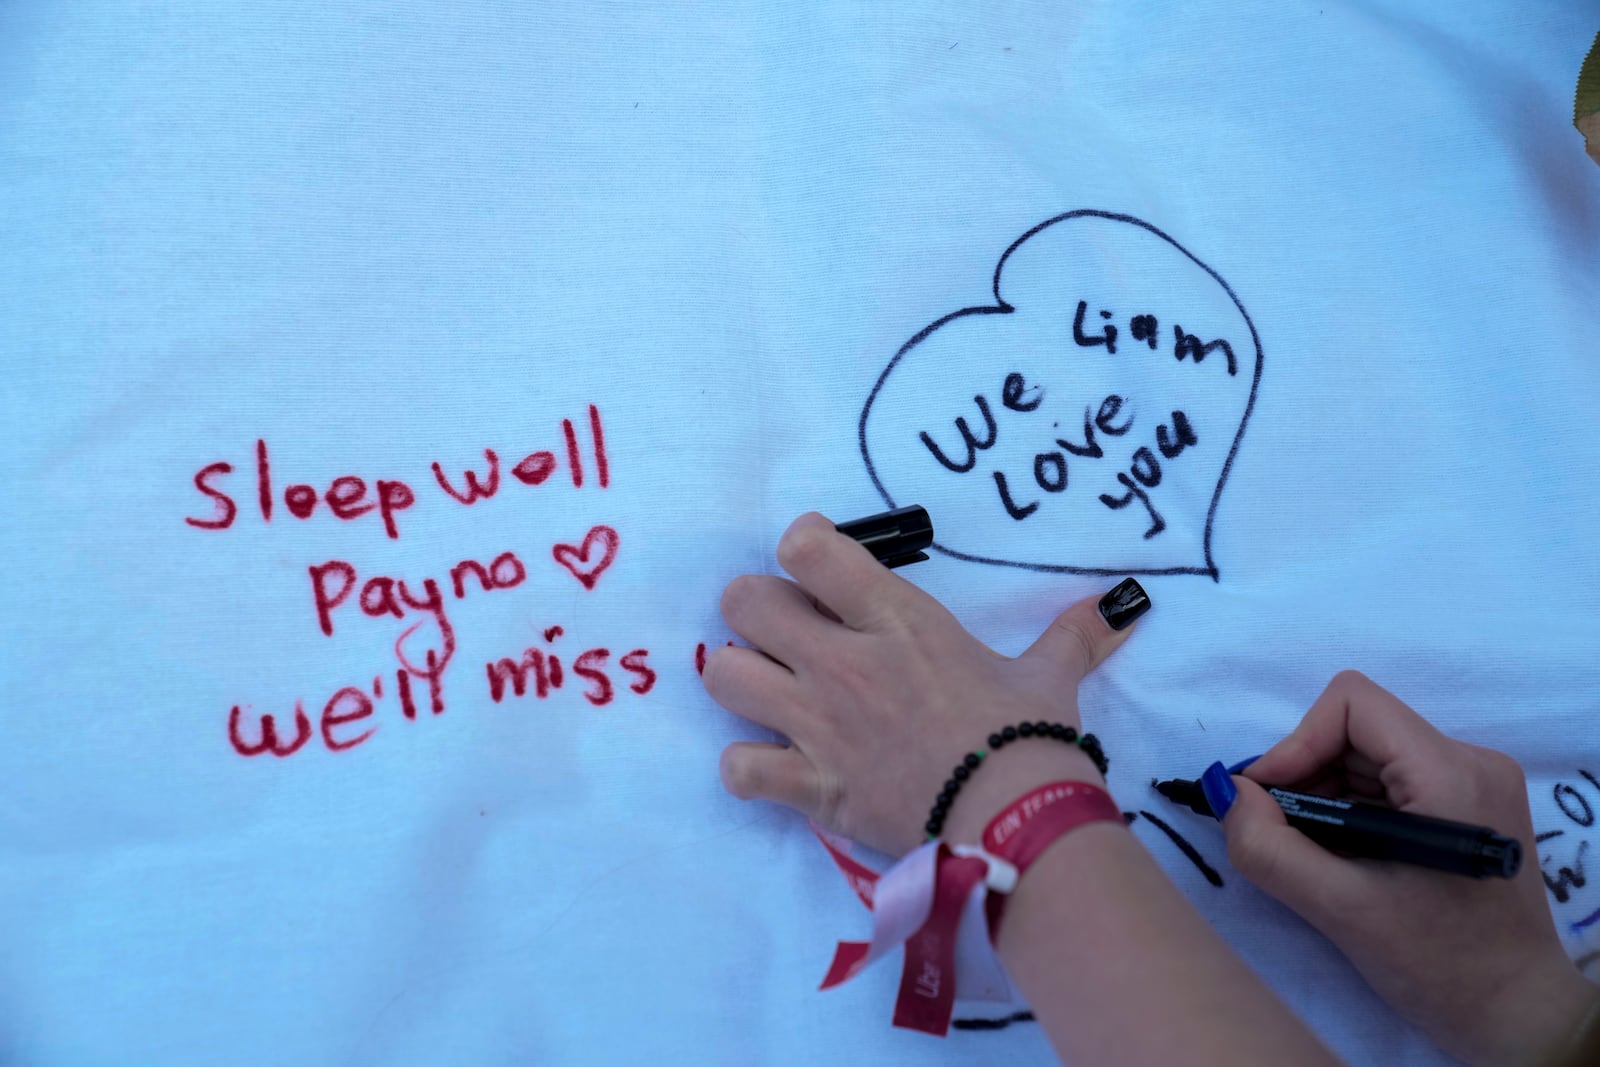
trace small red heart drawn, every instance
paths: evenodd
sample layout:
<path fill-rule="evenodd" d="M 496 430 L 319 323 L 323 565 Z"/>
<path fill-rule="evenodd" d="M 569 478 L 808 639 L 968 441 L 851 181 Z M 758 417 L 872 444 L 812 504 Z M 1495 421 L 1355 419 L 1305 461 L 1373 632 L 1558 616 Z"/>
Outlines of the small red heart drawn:
<path fill-rule="evenodd" d="M 553 546 L 552 554 L 555 561 L 570 571 L 586 589 L 592 590 L 601 575 L 614 561 L 620 542 L 616 529 L 606 525 L 598 525 L 589 530 L 582 543 L 581 547 L 562 543 Z M 598 560 L 591 563 L 591 556 L 596 543 L 604 546 Z"/>

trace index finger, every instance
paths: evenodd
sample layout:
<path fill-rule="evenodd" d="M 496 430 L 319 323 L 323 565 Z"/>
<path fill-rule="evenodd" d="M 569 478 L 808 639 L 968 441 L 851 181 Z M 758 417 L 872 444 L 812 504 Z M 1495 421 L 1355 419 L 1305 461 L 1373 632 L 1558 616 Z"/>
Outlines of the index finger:
<path fill-rule="evenodd" d="M 1288 785 L 1311 780 L 1353 752 L 1379 770 L 1406 755 L 1434 750 L 1448 739 L 1408 705 L 1357 671 L 1344 671 L 1335 676 L 1292 732 L 1240 773 L 1261 784 Z"/>
<path fill-rule="evenodd" d="M 856 630 L 870 630 L 877 621 L 894 614 L 895 606 L 903 601 L 912 587 L 878 562 L 866 548 L 837 530 L 828 519 L 814 512 L 801 515 L 786 529 L 777 546 L 777 560 L 803 590 L 838 617 L 846 625 Z"/>

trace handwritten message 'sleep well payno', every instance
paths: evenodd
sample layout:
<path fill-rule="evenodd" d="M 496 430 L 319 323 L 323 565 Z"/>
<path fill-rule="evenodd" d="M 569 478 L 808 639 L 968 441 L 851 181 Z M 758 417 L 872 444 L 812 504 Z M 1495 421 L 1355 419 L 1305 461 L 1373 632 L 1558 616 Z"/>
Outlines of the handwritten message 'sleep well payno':
<path fill-rule="evenodd" d="M 421 713 L 440 715 L 446 711 L 446 679 L 456 659 L 458 641 L 451 606 L 468 598 L 517 589 L 530 579 L 530 562 L 556 581 L 570 580 L 592 594 L 619 553 L 622 537 L 612 524 L 596 524 L 571 541 L 555 540 L 545 553 L 525 557 L 511 548 L 485 560 L 457 559 L 443 577 L 375 574 L 344 558 L 309 562 L 303 571 L 311 617 L 324 637 L 337 638 L 342 618 L 397 619 L 392 665 L 375 672 L 370 681 L 339 687 L 310 715 L 301 696 L 283 700 L 292 710 L 258 712 L 248 699 L 232 706 L 226 713 L 227 738 L 234 752 L 243 757 L 295 755 L 317 736 L 329 753 L 345 752 L 370 741 L 379 730 L 386 702 L 401 721 L 416 721 Z M 393 541 L 402 537 L 402 514 L 417 505 L 419 495 L 409 482 L 396 478 L 365 479 L 353 474 L 335 477 L 323 491 L 307 483 L 287 482 L 273 469 L 271 448 L 262 438 L 254 446 L 246 489 L 234 484 L 235 464 L 224 460 L 203 465 L 193 476 L 194 488 L 212 503 L 211 514 L 185 516 L 186 525 L 206 532 L 225 532 L 240 522 L 363 521 Z M 641 698 L 653 690 L 659 677 L 647 647 L 574 649 L 560 644 L 566 628 L 557 624 L 542 627 L 541 641 L 484 663 L 484 680 L 492 703 L 527 696 L 543 700 L 564 689 L 579 691 L 590 705 L 603 708 L 625 693 Z M 583 420 L 560 419 L 556 448 L 535 450 L 507 465 L 493 448 L 484 450 L 484 467 L 452 477 L 437 461 L 431 464 L 432 481 L 451 506 L 473 508 L 515 488 L 550 490 L 568 481 L 572 490 L 608 490 L 612 481 L 601 410 L 591 403 Z M 694 665 L 703 670 L 704 644 L 696 648 Z"/>

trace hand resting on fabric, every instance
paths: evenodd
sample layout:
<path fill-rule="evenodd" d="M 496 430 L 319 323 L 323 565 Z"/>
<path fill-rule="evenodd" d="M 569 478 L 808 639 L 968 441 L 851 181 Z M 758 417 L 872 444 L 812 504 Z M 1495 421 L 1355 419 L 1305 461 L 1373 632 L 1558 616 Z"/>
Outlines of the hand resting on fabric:
<path fill-rule="evenodd" d="M 734 795 L 775 800 L 797 809 L 828 829 L 891 855 L 902 855 L 922 842 L 924 820 L 953 764 L 995 730 L 1021 720 L 1045 719 L 1078 726 L 1077 682 L 1125 638 L 1099 621 L 1092 598 L 1069 610 L 1020 658 L 1003 657 L 976 640 L 932 597 L 885 567 L 821 516 L 807 514 L 793 524 L 777 545 L 778 561 L 795 579 L 745 574 L 728 585 L 721 606 L 729 627 L 755 647 L 717 647 L 706 659 L 703 684 L 718 704 L 790 738 L 790 745 L 747 741 L 729 746 L 720 762 L 723 781 Z M 975 775 L 956 810 L 963 815 L 981 808 L 981 787 L 1006 779 L 984 820 L 1026 788 L 1057 778 L 1101 779 L 1088 757 L 1063 747 L 1015 746 L 1005 754 L 1013 773 Z"/>
<path fill-rule="evenodd" d="M 819 514 L 797 518 L 778 543 L 778 561 L 795 581 L 763 575 L 738 577 L 723 594 L 723 613 L 732 629 L 756 647 L 720 647 L 707 659 L 703 683 L 718 704 L 787 736 L 789 744 L 740 742 L 725 749 L 720 770 L 731 793 L 785 803 L 837 833 L 897 856 L 920 845 L 929 808 L 955 762 L 1003 725 L 1039 720 L 1078 726 L 1077 683 L 1127 637 L 1102 619 L 1095 596 L 1067 609 L 1020 658 L 1004 657 L 978 642 L 934 599 L 883 566 Z M 996 948 L 1062 1058 L 1092 1064 L 1332 1064 L 1335 1059 L 1247 966 L 1220 940 L 1120 820 L 1080 826 L 1049 845 L 1012 892 Z M 988 820 L 1020 795 L 1043 783 L 1101 780 L 1093 762 L 1079 748 L 1043 739 L 1007 745 L 989 755 L 957 796 L 942 830 L 947 842 L 975 844 Z"/>

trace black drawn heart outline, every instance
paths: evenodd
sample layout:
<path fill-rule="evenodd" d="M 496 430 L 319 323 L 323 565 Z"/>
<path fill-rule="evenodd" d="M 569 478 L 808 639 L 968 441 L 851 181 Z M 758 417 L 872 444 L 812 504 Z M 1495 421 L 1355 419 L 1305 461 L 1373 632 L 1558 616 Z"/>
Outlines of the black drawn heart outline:
<path fill-rule="evenodd" d="M 1216 510 L 1255 404 L 1264 357 L 1259 336 L 1253 321 L 1229 284 L 1215 271 L 1160 228 L 1130 215 L 1093 209 L 1080 209 L 1062 213 L 1032 227 L 1008 246 L 996 265 L 992 281 L 995 304 L 968 307 L 945 315 L 922 329 L 901 346 L 877 379 L 863 407 L 858 423 L 858 443 L 869 477 L 889 508 L 898 507 L 879 477 L 867 444 L 867 421 L 882 386 L 899 363 L 915 347 L 949 322 L 972 315 L 1010 314 L 1017 310 L 1000 296 L 1001 277 L 1009 257 L 1028 240 L 1051 226 L 1074 218 L 1092 217 L 1136 225 L 1166 242 L 1203 271 L 1222 287 L 1248 326 L 1255 352 L 1254 370 L 1249 396 L 1208 506 L 1203 533 L 1204 567 L 1138 568 L 1108 568 L 1019 562 L 965 553 L 934 542 L 931 548 L 951 557 L 967 561 L 1044 572 L 1104 575 L 1149 574 L 1198 574 L 1221 580 L 1210 550 Z"/>

